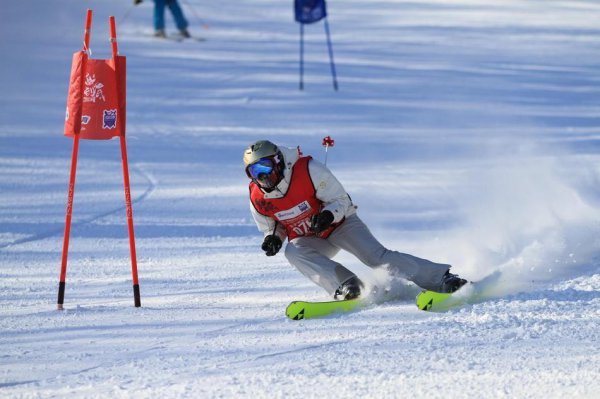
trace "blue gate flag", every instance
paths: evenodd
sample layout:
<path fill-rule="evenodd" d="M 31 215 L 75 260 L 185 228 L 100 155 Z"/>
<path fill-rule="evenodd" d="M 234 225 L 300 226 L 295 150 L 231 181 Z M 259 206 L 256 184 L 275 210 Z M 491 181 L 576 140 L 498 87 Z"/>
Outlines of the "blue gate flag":
<path fill-rule="evenodd" d="M 317 22 L 326 17 L 327 15 L 325 0 L 295 0 L 295 21 L 302 24 L 309 24 Z"/>
<path fill-rule="evenodd" d="M 304 25 L 315 23 L 321 20 L 324 20 L 324 24 L 328 48 L 334 89 L 337 91 L 338 87 L 334 61 L 333 58 L 333 51 L 330 37 L 330 33 L 327 18 L 327 13 L 325 0 L 294 0 L 295 21 L 299 23 L 300 27 L 300 78 L 299 89 L 303 91 L 304 85 L 303 79 L 304 71 Z"/>

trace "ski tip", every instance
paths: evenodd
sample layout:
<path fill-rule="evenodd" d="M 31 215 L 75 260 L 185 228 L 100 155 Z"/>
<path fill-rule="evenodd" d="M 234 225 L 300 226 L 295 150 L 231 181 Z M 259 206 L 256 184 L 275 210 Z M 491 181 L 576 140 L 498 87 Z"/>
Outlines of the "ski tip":
<path fill-rule="evenodd" d="M 286 315 L 289 319 L 294 320 L 300 320 L 304 319 L 305 312 L 305 308 L 300 301 L 294 301 L 290 303 L 286 309 Z"/>
<path fill-rule="evenodd" d="M 428 311 L 432 311 L 435 307 L 448 299 L 452 295 L 449 293 L 441 293 L 425 290 L 417 294 L 416 300 L 416 304 L 419 310 Z"/>
<path fill-rule="evenodd" d="M 416 298 L 416 304 L 419 310 L 428 311 L 430 310 L 432 305 L 433 305 L 433 300 L 428 298 L 423 297 L 428 294 L 426 290 L 424 290 L 419 293 Z"/>

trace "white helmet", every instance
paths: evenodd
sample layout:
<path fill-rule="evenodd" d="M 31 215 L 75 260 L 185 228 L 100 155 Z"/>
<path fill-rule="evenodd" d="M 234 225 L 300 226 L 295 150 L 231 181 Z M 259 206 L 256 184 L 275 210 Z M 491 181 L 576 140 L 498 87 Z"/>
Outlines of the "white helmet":
<path fill-rule="evenodd" d="M 260 140 L 249 146 L 245 149 L 243 159 L 247 176 L 262 188 L 268 191 L 273 190 L 282 179 L 285 166 L 281 152 L 275 144 L 267 140 Z"/>

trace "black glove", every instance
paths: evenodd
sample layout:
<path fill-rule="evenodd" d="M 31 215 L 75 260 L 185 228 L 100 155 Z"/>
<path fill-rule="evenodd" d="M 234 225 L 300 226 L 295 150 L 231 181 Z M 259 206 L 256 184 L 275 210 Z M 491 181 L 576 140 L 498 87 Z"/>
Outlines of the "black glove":
<path fill-rule="evenodd" d="M 310 228 L 312 232 L 318 233 L 322 232 L 331 226 L 334 220 L 334 216 L 332 212 L 328 210 L 326 210 L 314 216 L 311 219 L 311 226 Z"/>
<path fill-rule="evenodd" d="M 265 252 L 267 256 L 272 256 L 276 255 L 282 246 L 282 241 L 277 235 L 273 234 L 266 236 L 261 247 Z"/>
<path fill-rule="evenodd" d="M 133 4 L 136 5 L 140 4 L 140 2 L 141 4 L 143 0 L 133 0 Z"/>

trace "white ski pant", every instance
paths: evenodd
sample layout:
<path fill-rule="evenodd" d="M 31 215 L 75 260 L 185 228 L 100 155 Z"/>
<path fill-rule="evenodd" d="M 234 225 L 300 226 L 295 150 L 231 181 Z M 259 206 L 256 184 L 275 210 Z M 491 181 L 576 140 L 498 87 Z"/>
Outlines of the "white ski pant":
<path fill-rule="evenodd" d="M 449 270 L 450 265 L 436 263 L 410 255 L 386 249 L 372 234 L 368 228 L 357 215 L 353 214 L 347 217 L 343 223 L 326 239 L 315 237 L 299 237 L 292 240 L 286 246 L 285 255 L 289 262 L 312 281 L 326 290 L 329 294 L 333 294 L 337 288 L 355 274 L 339 263 L 331 259 L 341 250 L 347 251 L 355 256 L 366 265 L 373 268 L 387 266 L 389 271 L 392 275 L 401 277 L 411 281 L 425 289 L 437 291 L 441 289 L 443 275 Z"/>

